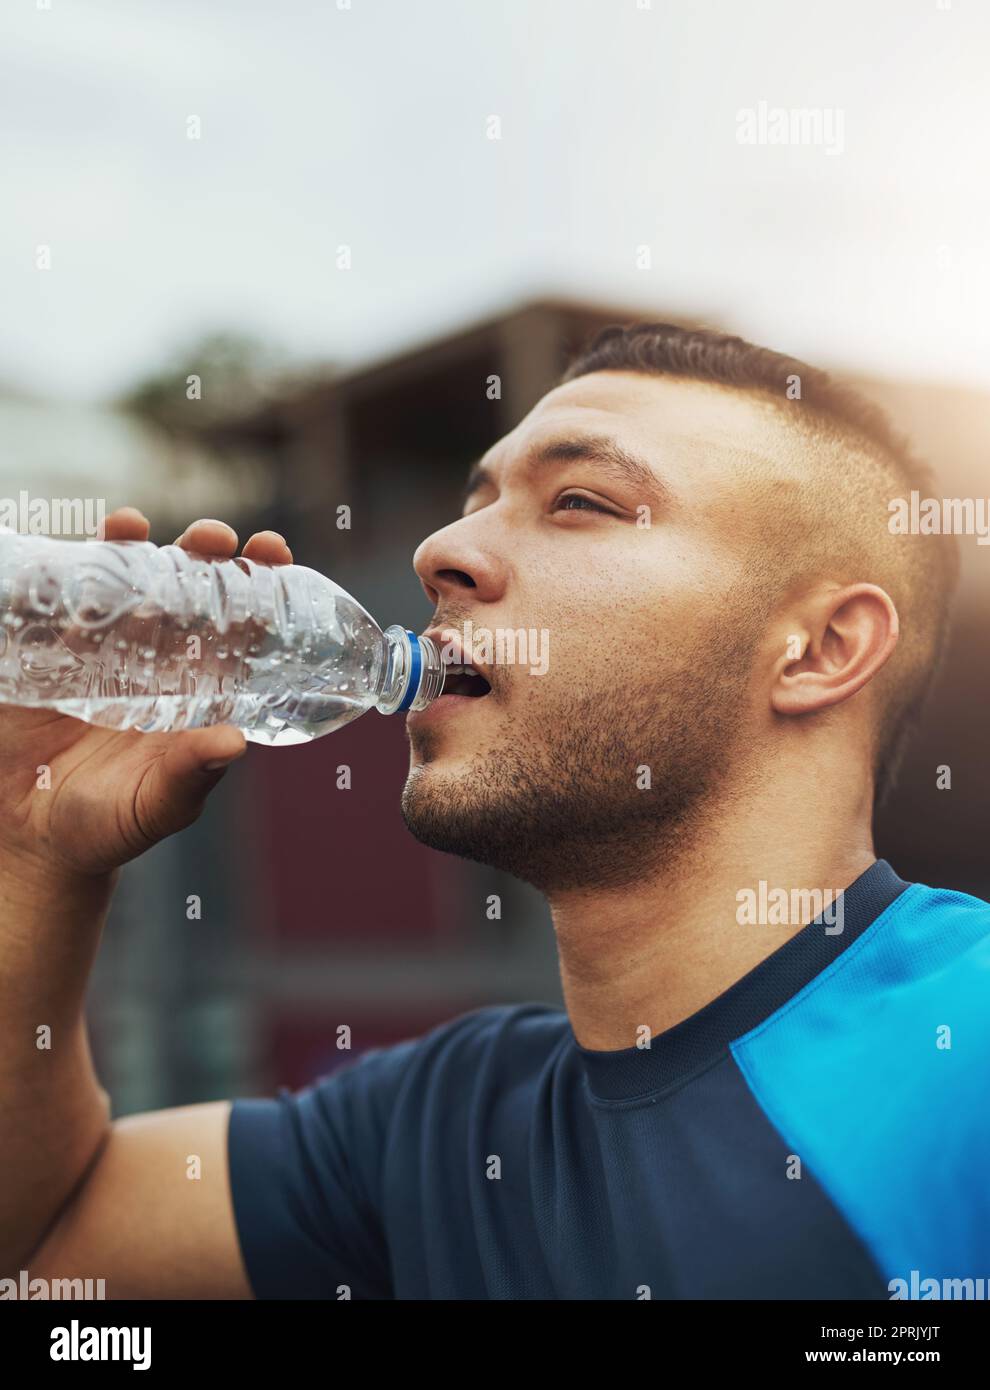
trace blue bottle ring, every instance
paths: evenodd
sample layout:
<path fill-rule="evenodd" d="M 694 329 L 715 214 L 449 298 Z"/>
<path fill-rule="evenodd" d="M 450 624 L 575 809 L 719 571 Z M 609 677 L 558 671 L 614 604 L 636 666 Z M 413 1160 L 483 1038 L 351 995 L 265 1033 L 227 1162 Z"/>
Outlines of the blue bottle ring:
<path fill-rule="evenodd" d="M 405 693 L 395 712 L 405 712 L 412 704 L 419 690 L 423 662 L 421 646 L 418 637 L 411 630 L 405 630 L 410 642 L 410 674 Z"/>

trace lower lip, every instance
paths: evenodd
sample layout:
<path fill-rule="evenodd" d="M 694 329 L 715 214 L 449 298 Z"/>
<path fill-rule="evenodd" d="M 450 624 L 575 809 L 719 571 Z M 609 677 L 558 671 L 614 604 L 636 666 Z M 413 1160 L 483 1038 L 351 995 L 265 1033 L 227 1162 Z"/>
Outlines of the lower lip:
<path fill-rule="evenodd" d="M 489 697 L 485 695 L 473 697 L 453 694 L 443 694 L 424 709 L 410 712 L 407 718 L 407 724 L 417 727 L 428 722 L 434 722 L 455 715 L 466 707 L 481 705 Z"/>

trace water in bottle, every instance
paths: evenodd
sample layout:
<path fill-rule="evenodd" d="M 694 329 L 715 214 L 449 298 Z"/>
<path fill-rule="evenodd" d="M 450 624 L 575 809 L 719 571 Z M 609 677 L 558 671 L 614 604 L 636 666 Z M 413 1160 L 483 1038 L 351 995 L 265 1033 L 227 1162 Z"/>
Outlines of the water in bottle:
<path fill-rule="evenodd" d="M 353 597 L 320 573 L 299 565 L 267 566 L 242 557 L 217 562 L 176 547 L 134 541 L 74 542 L 0 530 L 0 703 L 49 708 L 105 728 L 161 732 L 229 722 L 252 741 L 278 745 L 304 742 L 334 731 L 373 707 L 383 714 L 425 707 L 441 693 L 445 671 L 435 642 L 395 625 L 384 631 Z"/>

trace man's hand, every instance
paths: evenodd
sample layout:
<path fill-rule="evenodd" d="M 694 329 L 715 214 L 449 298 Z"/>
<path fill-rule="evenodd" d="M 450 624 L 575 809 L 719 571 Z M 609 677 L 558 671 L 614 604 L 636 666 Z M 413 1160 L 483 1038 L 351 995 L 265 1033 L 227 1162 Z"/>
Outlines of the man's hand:
<path fill-rule="evenodd" d="M 47 709 L 0 708 L 0 867 L 16 876 L 75 879 L 108 873 L 197 818 L 210 791 L 222 777 L 224 768 L 246 750 L 242 733 L 227 724 L 161 735 L 102 729 Z M 227 524 L 203 519 L 192 524 L 175 543 L 192 552 L 219 560 L 235 557 L 239 538 Z M 283 538 L 273 531 L 255 533 L 243 548 L 244 557 L 266 564 L 292 563 L 292 556 Z M 106 540 L 147 540 L 150 526 L 137 509 L 123 508 L 106 518 Z M 37 783 L 39 767 L 50 767 L 51 789 L 39 793 Z"/>

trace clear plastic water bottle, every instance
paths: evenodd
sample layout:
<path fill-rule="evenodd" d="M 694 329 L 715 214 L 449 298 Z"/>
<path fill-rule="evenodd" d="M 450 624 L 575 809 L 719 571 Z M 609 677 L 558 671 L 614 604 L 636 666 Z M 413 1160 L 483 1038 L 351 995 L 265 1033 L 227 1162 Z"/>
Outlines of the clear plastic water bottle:
<path fill-rule="evenodd" d="M 102 727 L 157 732 L 228 723 L 240 728 L 250 741 L 279 745 L 304 742 L 336 730 L 373 707 L 384 714 L 425 707 L 442 692 L 444 669 L 435 642 L 394 625 L 384 631 L 347 592 L 314 570 L 297 565 L 265 566 L 242 557 L 215 562 L 180 548 L 135 541 L 74 542 L 0 531 L 0 704 L 49 708 Z"/>

